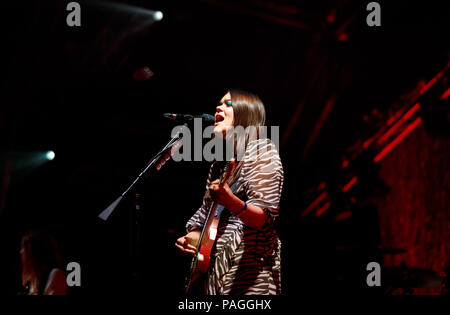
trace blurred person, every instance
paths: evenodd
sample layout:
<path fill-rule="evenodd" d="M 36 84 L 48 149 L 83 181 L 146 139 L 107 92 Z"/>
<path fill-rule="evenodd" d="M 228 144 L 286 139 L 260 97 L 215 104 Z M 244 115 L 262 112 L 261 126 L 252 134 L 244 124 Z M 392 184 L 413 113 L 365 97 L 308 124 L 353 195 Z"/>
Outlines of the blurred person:
<path fill-rule="evenodd" d="M 19 294 L 32 295 L 67 295 L 66 277 L 62 267 L 62 260 L 57 245 L 56 240 L 46 230 L 30 230 L 24 234 L 21 240 L 21 247 L 20 251 L 21 261 L 21 276 L 23 291 Z"/>

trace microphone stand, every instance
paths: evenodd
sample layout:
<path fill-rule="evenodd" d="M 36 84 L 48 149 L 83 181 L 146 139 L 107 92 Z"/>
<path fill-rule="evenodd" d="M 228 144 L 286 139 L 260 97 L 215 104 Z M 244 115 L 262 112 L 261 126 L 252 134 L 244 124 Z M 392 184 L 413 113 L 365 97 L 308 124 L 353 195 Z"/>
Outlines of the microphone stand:
<path fill-rule="evenodd" d="M 148 171 L 152 166 L 156 164 L 156 168 L 159 170 L 176 150 L 182 145 L 182 139 L 181 134 L 179 131 L 148 163 L 132 183 L 120 196 L 97 216 L 104 221 L 107 221 L 110 216 L 120 203 Z M 130 213 L 130 245 L 131 269 L 131 280 L 136 280 L 138 273 L 138 260 L 140 236 L 140 220 L 142 216 L 142 210 L 140 202 L 142 198 L 141 194 L 135 192 L 135 203 L 133 208 Z"/>
<path fill-rule="evenodd" d="M 109 217 L 112 213 L 118 206 L 122 200 L 129 192 L 139 181 L 142 177 L 150 168 L 152 166 L 159 160 L 161 160 L 161 164 L 163 164 L 167 161 L 170 156 L 166 159 L 161 157 L 165 153 L 170 149 L 176 144 L 179 143 L 178 146 L 181 146 L 182 139 L 179 133 L 173 137 L 147 164 L 145 167 L 128 188 L 112 203 L 104 210 L 97 216 L 104 221 L 107 221 Z"/>

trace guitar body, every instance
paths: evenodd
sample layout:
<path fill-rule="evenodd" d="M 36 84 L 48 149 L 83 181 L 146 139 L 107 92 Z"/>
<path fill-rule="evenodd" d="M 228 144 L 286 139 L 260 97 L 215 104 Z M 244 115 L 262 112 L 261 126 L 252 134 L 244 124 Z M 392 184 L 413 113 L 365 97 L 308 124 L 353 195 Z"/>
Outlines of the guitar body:
<path fill-rule="evenodd" d="M 209 267 L 210 261 L 210 255 L 216 239 L 218 224 L 220 220 L 213 217 L 209 226 L 208 230 L 202 240 L 198 255 L 198 258 L 196 270 L 199 273 L 206 273 Z"/>
<path fill-rule="evenodd" d="M 217 229 L 219 219 L 213 219 L 209 226 L 209 229 L 206 231 L 204 236 L 199 244 L 199 248 L 195 258 L 193 258 L 191 264 L 190 279 L 186 286 L 186 293 L 188 293 L 191 289 L 192 284 L 196 282 L 203 276 L 207 273 L 211 259 L 210 258 L 211 252 L 214 245 L 216 239 Z"/>
<path fill-rule="evenodd" d="M 217 231 L 221 213 L 223 209 L 223 207 L 214 202 L 210 208 L 202 232 L 200 236 L 195 255 L 192 260 L 189 277 L 186 280 L 186 284 L 185 289 L 187 294 L 189 292 L 194 282 L 207 273 L 210 263 L 210 257 L 217 235 Z M 219 182 L 219 186 L 223 186 L 230 177 L 235 166 L 234 159 L 227 163 L 227 164 Z"/>

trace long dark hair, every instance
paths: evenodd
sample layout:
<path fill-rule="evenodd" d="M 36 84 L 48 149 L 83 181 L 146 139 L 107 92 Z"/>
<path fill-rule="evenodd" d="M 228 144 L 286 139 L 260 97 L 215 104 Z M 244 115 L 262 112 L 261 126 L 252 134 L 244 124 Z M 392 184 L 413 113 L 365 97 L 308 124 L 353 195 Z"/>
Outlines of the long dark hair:
<path fill-rule="evenodd" d="M 45 288 L 48 276 L 53 268 L 62 268 L 62 260 L 57 245 L 56 240 L 45 230 L 30 230 L 24 234 L 21 240 L 22 268 L 22 285 L 35 288 L 39 291 L 33 293 L 42 294 Z"/>
<path fill-rule="evenodd" d="M 234 89 L 230 89 L 229 92 L 231 96 L 231 100 L 233 108 L 234 114 L 234 126 L 240 125 L 245 128 L 249 126 L 253 126 L 257 127 L 264 126 L 266 118 L 265 108 L 263 103 L 259 97 L 255 94 L 245 91 Z"/>
<path fill-rule="evenodd" d="M 231 94 L 231 99 L 234 115 L 234 127 L 241 126 L 245 129 L 245 133 L 235 138 L 235 152 L 245 151 L 249 142 L 260 138 L 263 134 L 263 128 L 265 125 L 266 117 L 265 106 L 259 97 L 255 94 L 249 92 L 236 89 L 230 89 L 227 91 Z M 253 128 L 247 128 L 249 127 L 255 127 Z"/>

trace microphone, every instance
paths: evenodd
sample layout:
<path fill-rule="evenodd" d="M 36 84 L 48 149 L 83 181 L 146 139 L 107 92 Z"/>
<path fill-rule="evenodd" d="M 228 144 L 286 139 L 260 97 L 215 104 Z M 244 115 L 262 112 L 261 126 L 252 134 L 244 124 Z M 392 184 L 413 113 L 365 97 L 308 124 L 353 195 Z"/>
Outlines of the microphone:
<path fill-rule="evenodd" d="M 216 122 L 214 116 L 207 114 L 196 115 L 184 114 L 168 113 L 164 113 L 163 116 L 169 119 L 174 120 L 181 123 L 186 123 L 194 120 L 194 118 L 201 118 L 203 123 L 212 123 Z"/>

